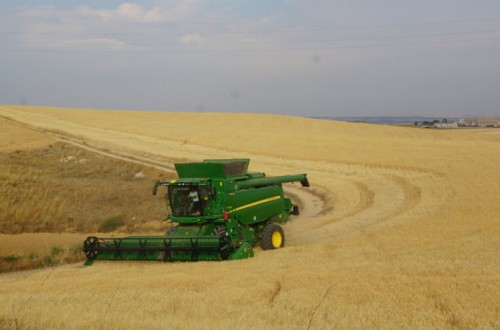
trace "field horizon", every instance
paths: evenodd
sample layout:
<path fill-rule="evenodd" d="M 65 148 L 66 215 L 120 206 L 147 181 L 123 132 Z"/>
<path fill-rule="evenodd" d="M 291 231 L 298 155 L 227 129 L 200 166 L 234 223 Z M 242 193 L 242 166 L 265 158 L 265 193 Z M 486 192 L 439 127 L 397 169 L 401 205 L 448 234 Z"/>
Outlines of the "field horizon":
<path fill-rule="evenodd" d="M 53 164 L 57 171 L 92 186 L 103 185 L 103 194 L 114 194 L 113 190 L 105 190 L 112 182 L 123 191 L 137 191 L 141 203 L 134 204 L 120 199 L 113 209 L 122 209 L 126 219 L 124 229 L 162 232 L 161 205 L 150 197 L 150 180 L 161 171 L 169 178 L 174 163 L 212 158 L 251 158 L 250 170 L 273 175 L 307 172 L 311 187 L 308 192 L 290 185 L 288 192 L 306 211 L 284 227 L 287 245 L 283 249 L 272 251 L 257 250 L 254 258 L 231 262 L 168 263 L 98 262 L 93 266 L 68 265 L 27 272 L 0 274 L 0 328 L 86 328 L 163 327 L 184 328 L 330 328 L 500 328 L 500 129 L 429 130 L 278 115 L 211 113 L 150 112 L 19 106 L 0 106 L 0 151 L 3 180 L 21 180 L 16 165 L 38 160 Z M 38 212 L 37 219 L 52 212 L 60 215 L 60 222 L 46 222 L 45 228 L 61 228 L 62 233 L 90 234 L 115 211 L 75 209 L 82 219 L 67 223 L 65 210 L 49 207 Z M 37 189 L 23 198 L 13 198 L 13 188 L 5 186 L 2 192 L 5 205 L 0 228 L 11 226 L 10 219 L 19 215 L 19 231 L 9 232 L 4 228 L 0 234 L 31 234 L 52 232 L 22 222 L 29 214 L 24 203 L 37 193 Z M 59 168 L 64 150 L 93 161 L 76 172 Z M 36 152 L 63 143 L 53 163 Z M 71 196 L 87 196 L 86 203 L 93 206 L 93 194 L 76 189 Z M 141 227 L 132 221 L 134 208 L 144 214 Z M 69 205 L 75 201 L 49 193 L 51 202 L 55 197 Z M 133 178 L 143 170 L 146 180 Z M 59 183 L 62 190 L 70 182 L 65 179 Z M 142 198 L 141 185 L 148 191 Z"/>

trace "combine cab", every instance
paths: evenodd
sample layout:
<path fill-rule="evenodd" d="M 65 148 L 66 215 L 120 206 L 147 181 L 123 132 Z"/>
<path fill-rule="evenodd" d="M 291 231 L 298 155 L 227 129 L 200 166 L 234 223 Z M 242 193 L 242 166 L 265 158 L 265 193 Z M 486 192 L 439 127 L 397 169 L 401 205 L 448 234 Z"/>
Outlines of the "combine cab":
<path fill-rule="evenodd" d="M 294 205 L 290 199 L 284 196 L 282 182 L 299 182 L 305 187 L 310 187 L 306 174 L 302 174 L 273 177 L 266 177 L 264 173 L 247 173 L 249 159 L 233 159 L 231 160 L 206 160 L 200 163 L 183 163 L 175 165 L 179 180 L 157 181 L 153 188 L 153 196 L 157 193 L 158 187 L 165 187 L 166 191 L 165 198 L 168 211 L 167 221 L 179 224 L 167 231 L 166 236 L 133 236 L 121 238 L 105 238 L 89 237 L 85 240 L 83 249 L 87 257 L 86 264 L 90 264 L 95 260 L 148 260 L 171 261 L 223 260 L 243 259 L 253 256 L 253 245 L 259 243 L 266 250 L 284 247 L 285 237 L 280 224 L 289 220 L 291 214 L 299 214 L 298 206 Z"/>

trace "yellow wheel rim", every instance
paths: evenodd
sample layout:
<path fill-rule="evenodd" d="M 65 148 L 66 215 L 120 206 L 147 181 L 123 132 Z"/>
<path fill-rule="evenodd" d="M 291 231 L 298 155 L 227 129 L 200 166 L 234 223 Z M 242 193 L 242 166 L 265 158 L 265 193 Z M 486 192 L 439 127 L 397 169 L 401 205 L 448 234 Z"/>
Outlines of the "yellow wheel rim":
<path fill-rule="evenodd" d="M 274 248 L 278 248 L 281 247 L 282 241 L 282 237 L 280 232 L 278 231 L 274 231 L 272 235 L 272 244 Z"/>

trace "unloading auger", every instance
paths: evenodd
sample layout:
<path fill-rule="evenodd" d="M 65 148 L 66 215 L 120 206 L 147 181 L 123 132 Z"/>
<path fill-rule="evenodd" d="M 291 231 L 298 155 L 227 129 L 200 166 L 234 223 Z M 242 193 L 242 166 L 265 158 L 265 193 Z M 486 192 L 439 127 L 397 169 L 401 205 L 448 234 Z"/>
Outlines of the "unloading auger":
<path fill-rule="evenodd" d="M 300 208 L 284 195 L 282 183 L 291 182 L 300 182 L 303 187 L 310 187 L 306 174 L 301 174 L 272 177 L 266 177 L 264 173 L 247 173 L 249 159 L 223 159 L 221 160 L 206 160 L 196 163 L 180 163 L 175 165 L 179 179 L 175 180 L 155 182 L 152 195 L 156 195 L 158 187 L 167 187 L 165 196 L 168 212 L 166 221 L 178 223 L 166 232 L 166 236 L 134 236 L 119 238 L 101 238 L 90 236 L 84 241 L 83 248 L 87 258 L 86 264 L 90 265 L 95 260 L 147 260 L 170 261 L 226 260 L 232 260 L 253 257 L 253 245 L 258 243 L 266 250 L 281 248 L 285 243 L 284 231 L 279 224 L 287 222 L 291 215 L 298 215 Z"/>

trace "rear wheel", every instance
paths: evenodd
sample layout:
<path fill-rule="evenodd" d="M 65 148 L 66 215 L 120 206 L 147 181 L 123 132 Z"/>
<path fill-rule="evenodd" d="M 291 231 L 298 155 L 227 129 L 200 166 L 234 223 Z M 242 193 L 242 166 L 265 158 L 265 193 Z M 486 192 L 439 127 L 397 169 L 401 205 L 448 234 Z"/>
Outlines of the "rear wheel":
<path fill-rule="evenodd" d="M 273 224 L 268 224 L 264 229 L 262 234 L 261 245 L 264 250 L 269 250 L 276 249 L 284 247 L 285 241 L 284 233 L 282 229 L 279 225 Z"/>

